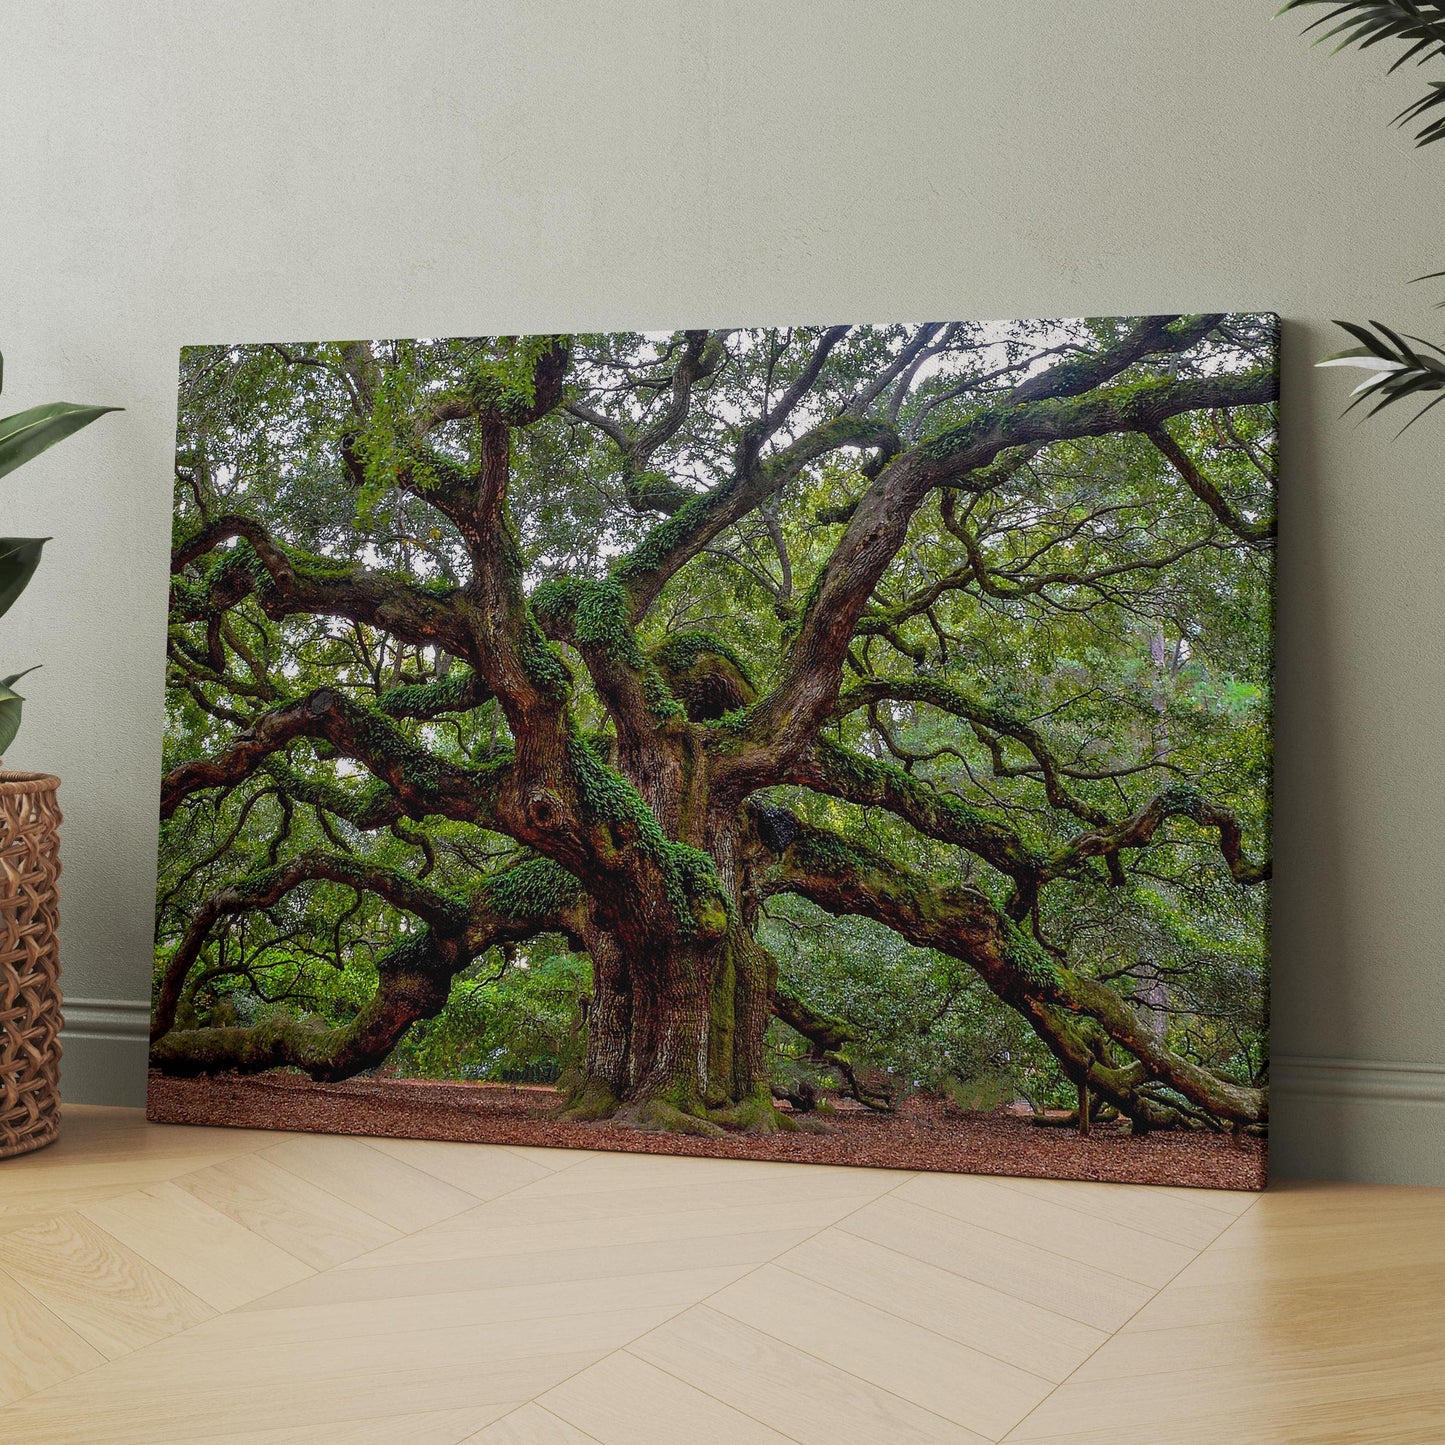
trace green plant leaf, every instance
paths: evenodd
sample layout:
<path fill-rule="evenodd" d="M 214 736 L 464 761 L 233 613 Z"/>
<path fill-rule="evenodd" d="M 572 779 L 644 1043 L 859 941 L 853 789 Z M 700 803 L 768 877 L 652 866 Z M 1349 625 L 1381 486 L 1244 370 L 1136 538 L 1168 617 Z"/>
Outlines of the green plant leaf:
<path fill-rule="evenodd" d="M 0 538 L 0 616 L 8 611 L 24 590 L 38 566 L 44 544 L 48 539 Z"/>
<path fill-rule="evenodd" d="M 1445 359 L 1445 352 L 1435 344 L 1414 336 L 1404 337 L 1377 321 L 1371 322 L 1375 332 L 1352 323 L 1337 321 L 1338 325 L 1361 344 L 1322 360 L 1316 365 L 1360 367 L 1372 373 L 1351 393 L 1354 398 L 1347 410 L 1367 401 L 1374 402 L 1367 415 L 1373 416 L 1386 406 L 1424 393 L 1445 393 Z M 1442 394 L 1427 403 L 1405 426 L 1411 425 L 1445 398 Z"/>
<path fill-rule="evenodd" d="M 0 420 L 0 476 L 5 475 L 108 412 L 122 410 L 118 407 L 81 405 L 61 402 L 40 405 Z"/>
<path fill-rule="evenodd" d="M 5 683 L 0 683 L 0 755 L 6 750 L 18 732 L 21 722 L 22 707 L 24 699 Z"/>
<path fill-rule="evenodd" d="M 1307 4 L 1332 7 L 1304 28 L 1306 34 L 1323 26 L 1327 27 L 1316 36 L 1315 44 L 1334 40 L 1333 54 L 1354 45 L 1363 50 L 1384 41 L 1402 41 L 1407 47 L 1389 66 L 1390 73 L 1412 60 L 1419 65 L 1445 56 L 1445 5 L 1438 0 L 1288 0 L 1276 14 L 1303 9 Z M 1399 113 L 1391 123 L 1402 126 L 1445 103 L 1445 83 L 1431 82 L 1427 95 Z M 1417 146 L 1445 138 L 1445 120 L 1433 118 L 1417 133 Z"/>

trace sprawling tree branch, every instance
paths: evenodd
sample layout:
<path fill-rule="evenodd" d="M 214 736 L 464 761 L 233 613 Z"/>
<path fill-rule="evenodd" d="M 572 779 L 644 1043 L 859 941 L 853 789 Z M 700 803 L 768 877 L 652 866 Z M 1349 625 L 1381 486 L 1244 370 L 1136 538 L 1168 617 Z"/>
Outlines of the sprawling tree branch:
<path fill-rule="evenodd" d="M 1213 1116 L 1241 1123 L 1260 1123 L 1267 1109 L 1263 1092 L 1222 1079 L 1164 1047 L 1114 990 L 1055 961 L 979 889 L 968 886 L 942 887 L 925 884 L 881 856 L 823 830 L 795 823 L 761 875 L 760 892 L 794 892 L 833 914 L 872 917 L 918 946 L 936 949 L 968 964 L 1001 1000 L 1022 1013 L 1071 1077 L 1146 1126 L 1166 1122 L 1159 1105 L 1139 1090 L 1149 1080 L 1161 1082 Z M 1129 1058 L 1117 1063 L 1100 1044 L 1099 1031 Z"/>
<path fill-rule="evenodd" d="M 1239 883 L 1251 885 L 1268 880 L 1272 874 L 1272 860 L 1251 861 L 1244 852 L 1242 826 L 1230 811 L 1204 798 L 1192 787 L 1180 784 L 1163 791 L 1127 819 L 1078 835 L 1048 861 L 1042 874 L 1045 878 L 1065 877 L 1090 857 L 1114 858 L 1121 850 L 1145 848 L 1165 821 L 1179 816 L 1218 833 L 1220 850 L 1232 877 Z"/>
<path fill-rule="evenodd" d="M 1183 449 L 1161 425 L 1145 431 L 1148 439 L 1166 459 L 1193 493 L 1227 529 L 1243 540 L 1254 544 L 1269 543 L 1275 537 L 1276 525 L 1273 517 L 1256 523 L 1241 517 Z"/>
<path fill-rule="evenodd" d="M 1038 874 L 1044 860 L 1027 847 L 1013 830 L 989 814 L 890 763 L 882 762 L 821 737 L 795 762 L 788 780 L 864 807 L 883 807 L 906 821 L 921 834 L 964 848 L 1023 885 Z"/>
<path fill-rule="evenodd" d="M 465 651 L 469 639 L 451 594 L 430 592 L 396 576 L 374 572 L 360 564 L 317 556 L 279 544 L 258 521 L 231 513 L 209 521 L 178 546 L 172 556 L 173 587 L 172 614 L 180 620 L 206 621 L 253 595 L 270 618 L 301 614 L 342 617 L 371 626 L 418 646 L 435 646 L 456 654 Z M 224 553 L 198 581 L 183 576 L 189 566 L 225 542 L 239 537 L 243 544 Z"/>
<path fill-rule="evenodd" d="M 860 500 L 840 541 L 819 574 L 778 687 L 757 706 L 757 731 L 776 754 L 803 747 L 835 705 L 845 655 L 865 604 L 902 543 L 916 506 L 931 488 L 961 482 L 1009 448 L 1156 428 L 1168 417 L 1195 410 L 1269 402 L 1278 393 L 1275 371 L 1181 379 L 1159 378 L 1109 390 L 1088 392 L 1153 352 L 1186 350 L 1198 340 L 1200 323 L 1187 318 L 1172 331 L 1157 318 L 1144 323 L 1114 347 L 1093 356 L 1063 362 L 1018 387 L 1005 400 L 896 456 Z"/>
<path fill-rule="evenodd" d="M 441 894 L 407 875 L 345 855 L 308 852 L 274 868 L 241 879 L 204 899 L 171 959 L 157 992 L 152 1029 L 152 1061 L 168 1072 L 181 1075 L 235 1070 L 250 1073 L 281 1067 L 299 1068 L 319 1080 L 339 1080 L 382 1061 L 414 1021 L 435 1016 L 445 1006 L 454 977 L 473 959 L 495 945 L 524 940 L 544 931 L 560 931 L 576 939 L 580 923 L 577 881 L 546 860 L 529 860 L 490 877 L 466 902 Z M 424 928 L 402 936 L 377 961 L 378 983 L 374 996 L 348 1024 L 329 1027 L 282 1014 L 252 1026 L 175 1029 L 177 1007 L 189 972 L 219 919 L 271 906 L 295 887 L 323 879 L 376 894 L 397 909 L 425 920 Z"/>
<path fill-rule="evenodd" d="M 921 676 L 909 678 L 872 678 L 848 690 L 839 697 L 838 712 L 840 716 L 861 708 L 870 709 L 885 701 L 924 704 L 1020 743 L 1032 759 L 1050 805 L 1100 827 L 1110 822 L 1105 812 L 1073 794 L 1060 780 L 1066 773 L 1035 726 L 1001 708 L 971 697 L 956 687 Z"/>
<path fill-rule="evenodd" d="M 633 617 L 641 617 L 670 578 L 718 536 L 798 476 L 806 466 L 833 451 L 848 447 L 897 447 L 896 432 L 885 422 L 845 414 L 817 425 L 786 446 L 760 459 L 752 442 L 745 436 L 734 477 L 705 493 L 696 494 L 671 517 L 653 529 L 638 547 L 614 567 L 614 575 L 627 588 Z"/>
<path fill-rule="evenodd" d="M 169 818 L 183 799 L 202 789 L 232 786 L 248 777 L 293 740 L 304 737 L 327 741 L 343 755 L 363 764 L 390 789 L 410 817 L 440 814 L 468 822 L 495 823 L 511 764 L 509 755 L 481 767 L 448 762 L 411 742 L 387 717 L 325 686 L 263 714 L 218 754 L 182 764 L 168 772 L 162 783 L 161 818 Z"/>

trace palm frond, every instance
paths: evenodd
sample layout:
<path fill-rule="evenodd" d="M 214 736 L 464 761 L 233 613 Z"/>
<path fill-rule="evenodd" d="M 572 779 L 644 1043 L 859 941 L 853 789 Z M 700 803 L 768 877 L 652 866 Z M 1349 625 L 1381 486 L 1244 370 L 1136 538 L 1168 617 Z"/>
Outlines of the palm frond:
<path fill-rule="evenodd" d="M 1361 367 L 1372 374 L 1352 392 L 1354 398 L 1347 411 L 1365 402 L 1372 402 L 1368 415 L 1373 416 L 1385 407 L 1412 398 L 1437 393 L 1405 426 L 1411 425 L 1445 397 L 1445 349 L 1418 337 L 1399 334 L 1377 321 L 1370 322 L 1368 328 L 1337 320 L 1337 325 L 1357 341 L 1358 345 L 1324 359 L 1316 365 Z"/>
<path fill-rule="evenodd" d="M 1316 44 L 1334 40 L 1334 54 L 1353 45 L 1362 50 L 1385 41 L 1398 41 L 1407 47 L 1389 66 L 1390 73 L 1412 60 L 1419 64 L 1445 56 L 1445 4 L 1440 0 L 1287 0 L 1278 13 L 1282 14 L 1309 6 L 1325 6 L 1330 8 L 1304 28 L 1306 34 L 1326 26 L 1316 37 Z M 1417 121 L 1445 103 L 1445 82 L 1432 82 L 1427 94 L 1401 112 L 1392 123 L 1402 125 Z M 1432 116 L 1417 135 L 1418 146 L 1445 138 L 1445 116 Z"/>

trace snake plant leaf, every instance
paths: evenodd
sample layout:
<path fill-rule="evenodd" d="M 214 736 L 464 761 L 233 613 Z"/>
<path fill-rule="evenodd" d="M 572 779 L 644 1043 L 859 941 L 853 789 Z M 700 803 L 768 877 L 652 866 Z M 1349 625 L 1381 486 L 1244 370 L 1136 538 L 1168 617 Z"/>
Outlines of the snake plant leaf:
<path fill-rule="evenodd" d="M 7 749 L 19 730 L 24 699 L 9 686 L 8 683 L 0 683 L 0 755 Z"/>
<path fill-rule="evenodd" d="M 122 410 L 117 407 L 81 405 L 63 402 L 40 405 L 0 420 L 0 476 L 7 474 L 108 412 Z"/>
<path fill-rule="evenodd" d="M 23 591 L 37 568 L 44 544 L 48 539 L 0 538 L 0 616 L 7 612 Z"/>

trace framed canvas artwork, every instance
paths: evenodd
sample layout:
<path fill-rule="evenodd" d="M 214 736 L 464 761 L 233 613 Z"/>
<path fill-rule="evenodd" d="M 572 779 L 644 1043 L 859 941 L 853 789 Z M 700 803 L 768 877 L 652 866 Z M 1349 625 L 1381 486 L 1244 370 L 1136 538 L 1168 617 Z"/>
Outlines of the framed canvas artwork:
<path fill-rule="evenodd" d="M 1241 1188 L 1265 1182 L 1277 321 L 1267 314 L 1207 315 L 196 346 L 181 356 L 149 1112 L 157 1121 Z"/>

